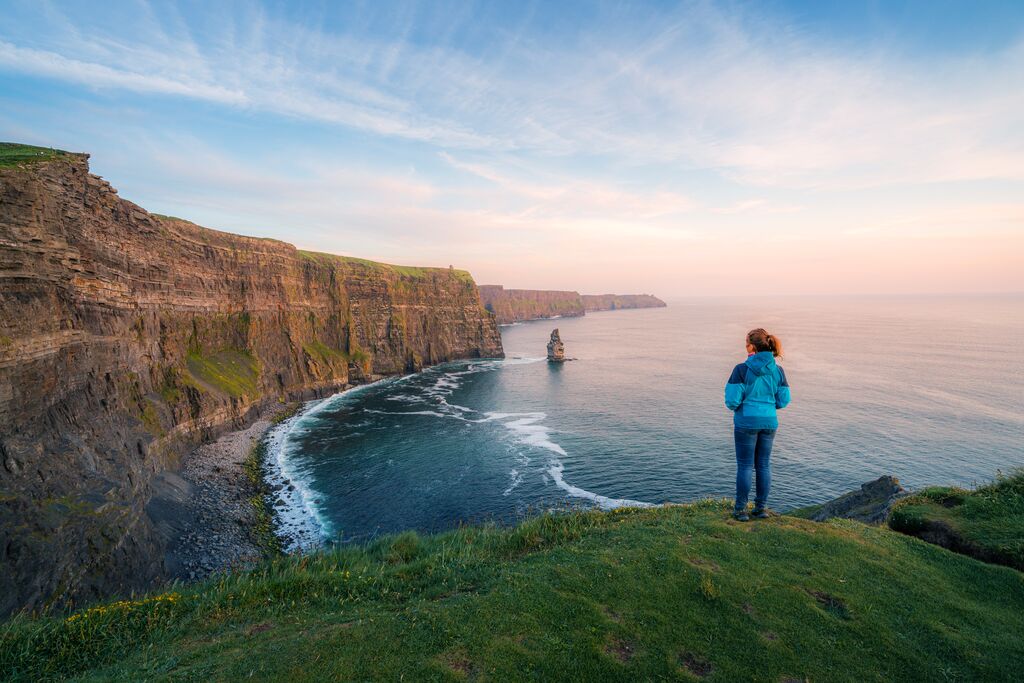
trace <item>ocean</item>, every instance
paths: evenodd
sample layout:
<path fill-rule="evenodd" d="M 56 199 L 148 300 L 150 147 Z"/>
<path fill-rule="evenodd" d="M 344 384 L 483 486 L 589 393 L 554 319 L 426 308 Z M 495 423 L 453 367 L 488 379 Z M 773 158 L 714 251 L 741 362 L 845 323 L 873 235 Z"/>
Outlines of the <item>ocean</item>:
<path fill-rule="evenodd" d="M 910 488 L 933 484 L 976 485 L 1024 463 L 1024 365 L 1019 356 L 1024 337 L 1024 296 L 829 297 L 685 299 L 670 301 L 668 308 L 593 313 L 581 318 L 532 321 L 501 328 L 507 359 L 457 362 L 363 386 L 308 405 L 268 434 L 270 483 L 280 486 L 279 521 L 292 550 L 357 540 L 409 529 L 431 532 L 484 521 L 508 523 L 543 510 L 685 502 L 707 497 L 732 497 L 735 472 L 731 416 L 723 404 L 723 387 L 733 366 L 745 359 L 744 336 L 748 328 L 764 327 L 781 338 L 794 401 L 782 412 L 773 455 L 773 486 L 768 506 L 781 511 L 833 498 L 881 475 L 893 474 Z M 558 365 L 545 362 L 545 342 L 556 326 L 573 361 Z"/>

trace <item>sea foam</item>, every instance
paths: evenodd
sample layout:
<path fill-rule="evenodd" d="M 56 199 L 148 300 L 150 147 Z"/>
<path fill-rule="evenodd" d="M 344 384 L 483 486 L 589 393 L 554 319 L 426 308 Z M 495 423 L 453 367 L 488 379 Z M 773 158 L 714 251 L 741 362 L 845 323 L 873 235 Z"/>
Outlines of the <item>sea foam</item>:
<path fill-rule="evenodd" d="M 285 552 L 303 552 L 316 548 L 334 536 L 334 530 L 323 511 L 320 496 L 312 489 L 312 474 L 295 458 L 296 438 L 317 428 L 323 412 L 335 407 L 373 386 L 386 382 L 398 382 L 404 378 L 389 378 L 343 391 L 326 398 L 307 402 L 299 412 L 269 430 L 265 438 L 267 453 L 264 477 L 266 482 L 275 492 L 280 504 L 275 500 L 276 520 L 276 534 L 285 543 Z"/>

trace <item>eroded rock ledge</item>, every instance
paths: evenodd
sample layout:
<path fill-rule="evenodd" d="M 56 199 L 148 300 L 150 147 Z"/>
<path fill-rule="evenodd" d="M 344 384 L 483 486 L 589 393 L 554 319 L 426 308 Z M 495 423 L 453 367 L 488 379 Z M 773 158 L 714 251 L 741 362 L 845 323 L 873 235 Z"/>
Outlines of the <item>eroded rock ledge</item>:
<path fill-rule="evenodd" d="M 458 358 L 502 356 L 501 341 L 494 316 L 483 309 L 476 284 L 466 271 L 393 266 L 299 250 L 283 242 L 228 234 L 169 217 L 156 216 L 123 199 L 106 181 L 88 172 L 87 154 L 0 168 L 0 586 L 0 615 L 24 607 L 34 609 L 150 587 L 164 576 L 162 541 L 146 511 L 155 474 L 174 467 L 185 450 L 228 430 L 243 427 L 268 404 L 325 395 L 357 382 Z"/>

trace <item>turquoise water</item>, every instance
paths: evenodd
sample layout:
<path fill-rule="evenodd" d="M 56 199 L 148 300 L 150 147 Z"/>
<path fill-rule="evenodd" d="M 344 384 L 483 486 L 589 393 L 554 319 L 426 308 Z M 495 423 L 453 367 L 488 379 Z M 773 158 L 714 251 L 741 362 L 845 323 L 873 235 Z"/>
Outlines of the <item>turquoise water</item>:
<path fill-rule="evenodd" d="M 1024 338 L 1024 297 L 998 297 L 723 299 L 672 300 L 668 308 L 594 313 L 581 318 L 529 322 L 501 328 L 507 360 L 454 363 L 363 387 L 314 404 L 270 434 L 274 481 L 281 487 L 282 530 L 299 547 L 331 539 L 363 539 L 405 529 L 433 531 L 484 520 L 511 521 L 535 511 L 552 508 L 684 502 L 707 496 L 731 496 L 734 474 L 731 415 L 722 404 L 723 386 L 733 366 L 744 359 L 743 336 L 749 328 L 762 325 L 782 338 L 794 403 L 783 412 L 774 453 L 771 507 L 782 510 L 831 498 L 882 474 L 894 474 L 911 487 L 937 483 L 969 485 L 990 480 L 998 470 L 1024 465 L 1024 372 L 1018 349 Z M 573 362 L 554 366 L 543 361 L 546 339 L 557 325 Z"/>

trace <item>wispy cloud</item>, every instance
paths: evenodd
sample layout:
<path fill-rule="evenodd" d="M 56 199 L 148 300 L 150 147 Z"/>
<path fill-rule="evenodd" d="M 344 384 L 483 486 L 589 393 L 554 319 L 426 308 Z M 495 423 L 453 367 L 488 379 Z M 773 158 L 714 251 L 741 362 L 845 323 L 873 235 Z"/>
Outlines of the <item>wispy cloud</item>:
<path fill-rule="evenodd" d="M 13 4 L 0 28 L 0 79 L 15 73 L 50 85 L 77 110 L 46 112 L 46 123 L 32 118 L 46 103 L 6 98 L 0 126 L 27 139 L 105 140 L 111 150 L 132 140 L 117 168 L 153 208 L 190 215 L 218 227 L 277 235 L 305 246 L 387 259 L 467 264 L 495 281 L 528 270 L 538 285 L 576 287 L 584 272 L 597 283 L 620 261 L 632 262 L 636 288 L 681 291 L 680 279 L 708 278 L 714 259 L 760 267 L 755 257 L 732 247 L 770 235 L 773 258 L 788 258 L 776 245 L 818 245 L 823 263 L 868 255 L 888 239 L 920 244 L 922 235 L 934 235 L 946 262 L 954 263 L 968 233 L 1007 252 L 1024 242 L 1021 194 L 1024 169 L 1024 39 L 997 48 L 913 54 L 890 42 L 832 42 L 759 7 L 687 2 L 669 9 L 600 2 L 556 32 L 526 10 L 458 3 L 454 12 L 412 3 L 298 9 L 245 2 L 202 10 L 140 1 L 113 14 L 41 3 Z M 277 150 L 262 149 L 268 133 L 286 142 Z M 181 111 L 200 114 L 188 124 L 175 119 Z"/>
<path fill-rule="evenodd" d="M 0 68 L 102 88 L 115 88 L 193 98 L 348 127 L 381 136 L 423 141 L 460 149 L 532 152 L 541 155 L 605 154 L 633 164 L 668 163 L 713 170 L 742 184 L 804 187 L 859 187 L 909 182 L 1024 177 L 1024 41 L 985 59 L 970 56 L 918 62 L 868 46 L 851 54 L 786 28 L 777 21 L 702 5 L 686 5 L 660 26 L 625 26 L 619 39 L 598 25 L 564 45 L 523 42 L 518 35 L 496 35 L 500 60 L 470 54 L 455 44 L 409 40 L 410 12 L 399 20 L 404 29 L 384 35 L 334 33 L 272 17 L 255 7 L 198 27 L 181 20 L 168 25 L 144 17 L 146 42 L 68 30 L 68 21 L 38 49 L 0 41 Z M 193 36 L 199 30 L 207 37 L 201 45 Z"/>
<path fill-rule="evenodd" d="M 132 72 L 104 65 L 66 57 L 53 52 L 18 47 L 0 40 L 0 67 L 17 72 L 80 83 L 99 88 L 121 88 L 135 91 L 180 96 L 236 105 L 244 105 L 249 101 L 244 92 L 227 88 L 216 84 L 206 83 L 187 78 L 180 78 Z"/>

